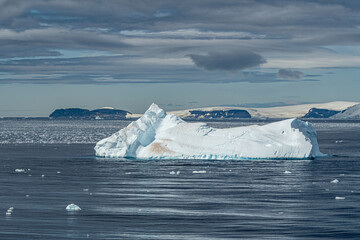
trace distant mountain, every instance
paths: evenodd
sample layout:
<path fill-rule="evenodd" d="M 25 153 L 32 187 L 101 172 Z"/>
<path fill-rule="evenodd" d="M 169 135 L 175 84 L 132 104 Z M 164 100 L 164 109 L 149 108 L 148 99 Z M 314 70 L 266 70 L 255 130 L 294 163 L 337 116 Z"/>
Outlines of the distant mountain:
<path fill-rule="evenodd" d="M 276 118 L 326 118 L 338 116 L 340 114 L 350 107 L 359 104 L 358 102 L 351 102 L 337 101 L 339 102 L 317 103 L 275 107 L 261 108 L 231 107 L 214 107 L 198 108 L 176 111 L 170 111 L 169 114 L 174 114 L 179 117 L 186 119 L 196 120 L 197 119 L 246 119 L 253 118 L 257 119 Z M 138 118 L 142 116 L 142 114 L 133 114 L 127 111 L 109 108 L 104 108 L 92 110 L 77 108 L 69 108 L 65 109 L 56 109 L 49 117 L 53 119 L 119 119 Z"/>
<path fill-rule="evenodd" d="M 168 112 L 178 116 L 182 118 L 205 118 L 206 114 L 208 114 L 213 118 L 216 116 L 222 116 L 216 113 L 218 111 L 222 111 L 227 112 L 235 110 L 242 110 L 248 112 L 251 117 L 252 118 L 299 118 L 303 117 L 308 113 L 310 109 L 321 109 L 330 111 L 326 114 L 320 110 L 314 112 L 319 118 L 322 114 L 324 117 L 332 113 L 331 111 L 342 111 L 346 109 L 360 103 L 356 102 L 352 102 L 339 101 L 335 102 L 307 104 L 284 106 L 277 107 L 259 108 L 235 107 L 210 107 L 184 110 Z M 204 112 L 204 114 L 198 111 Z"/>
<path fill-rule="evenodd" d="M 328 118 L 340 112 L 340 111 L 325 109 L 315 108 L 311 108 L 307 114 L 302 117 L 305 118 Z"/>
<path fill-rule="evenodd" d="M 131 114 L 130 112 L 123 110 L 105 108 L 92 110 L 77 108 L 69 108 L 65 109 L 57 109 L 52 113 L 48 116 L 52 119 L 126 119 L 127 114 Z"/>
<path fill-rule="evenodd" d="M 360 119 L 360 104 L 358 104 L 344 110 L 337 114 L 331 117 L 333 119 Z"/>
<path fill-rule="evenodd" d="M 185 118 L 194 119 L 200 119 L 198 118 L 205 119 L 232 119 L 247 118 L 251 118 L 251 116 L 248 111 L 244 110 L 240 110 L 235 109 L 231 110 L 215 110 L 211 111 L 193 110 L 189 111 L 190 115 Z"/>

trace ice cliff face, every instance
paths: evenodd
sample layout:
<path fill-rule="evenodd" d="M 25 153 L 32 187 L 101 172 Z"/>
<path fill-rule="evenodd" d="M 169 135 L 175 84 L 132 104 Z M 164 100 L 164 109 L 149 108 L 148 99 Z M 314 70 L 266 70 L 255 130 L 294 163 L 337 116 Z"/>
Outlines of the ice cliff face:
<path fill-rule="evenodd" d="M 124 157 L 144 159 L 216 159 L 220 160 L 227 159 L 302 159 L 315 158 L 323 155 L 319 150 L 316 133 L 311 124 L 297 119 L 291 119 L 260 126 L 255 125 L 251 126 L 222 129 L 213 128 L 204 123 L 188 123 L 174 115 L 170 114 L 168 115 L 155 104 L 152 104 L 142 117 L 131 123 L 125 128 L 109 137 L 98 142 L 95 147 L 96 155 L 104 157 Z"/>

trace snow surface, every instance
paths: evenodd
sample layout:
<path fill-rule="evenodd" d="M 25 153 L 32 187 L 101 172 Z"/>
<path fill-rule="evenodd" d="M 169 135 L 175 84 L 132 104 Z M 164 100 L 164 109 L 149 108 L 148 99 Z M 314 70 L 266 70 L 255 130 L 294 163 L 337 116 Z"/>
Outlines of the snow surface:
<path fill-rule="evenodd" d="M 332 116 L 331 118 L 336 119 L 360 119 L 360 104 L 359 104 L 352 106 L 341 112 Z"/>
<path fill-rule="evenodd" d="M 295 119 L 290 119 L 261 126 L 256 125 L 223 129 L 218 129 L 210 127 L 205 123 L 189 123 L 172 114 L 167 114 L 160 108 L 156 104 L 152 104 L 142 117 L 131 123 L 126 127 L 115 133 L 111 136 L 98 142 L 95 147 L 96 155 L 103 157 L 120 157 L 144 159 L 215 159 L 219 160 L 230 159 L 304 159 L 315 158 L 323 155 L 319 150 L 316 132 L 310 123 Z"/>

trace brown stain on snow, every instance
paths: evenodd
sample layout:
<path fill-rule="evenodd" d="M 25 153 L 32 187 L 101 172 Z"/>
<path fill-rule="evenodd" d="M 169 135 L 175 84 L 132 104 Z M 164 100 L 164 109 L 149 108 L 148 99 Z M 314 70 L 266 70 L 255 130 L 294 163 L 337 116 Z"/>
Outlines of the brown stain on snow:
<path fill-rule="evenodd" d="M 165 146 L 162 145 L 162 143 L 156 142 L 155 142 L 150 145 L 150 149 L 152 152 L 160 154 L 161 153 L 174 153 L 174 152 L 170 150 Z"/>

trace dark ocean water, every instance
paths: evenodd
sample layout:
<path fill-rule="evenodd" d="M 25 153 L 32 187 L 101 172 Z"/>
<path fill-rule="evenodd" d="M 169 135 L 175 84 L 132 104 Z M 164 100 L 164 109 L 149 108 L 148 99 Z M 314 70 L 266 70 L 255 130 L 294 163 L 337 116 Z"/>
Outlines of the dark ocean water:
<path fill-rule="evenodd" d="M 256 160 L 250 161 L 158 160 L 144 161 L 124 159 L 106 159 L 94 157 L 94 143 L 125 126 L 130 122 L 118 121 L 78 121 L 0 120 L 0 239 L 276 239 L 360 239 L 360 122 L 341 123 L 315 122 L 321 151 L 335 156 L 312 160 Z M 209 124 L 218 127 L 230 127 L 251 124 L 247 122 L 214 122 Z M 71 203 L 79 205 L 83 210 L 74 213 L 66 212 L 65 207 Z M 6 217 L 6 212 L 10 207 L 14 207 L 12 214 Z M 204 173 L 193 173 L 193 171 L 207 171 Z M 181 173 L 170 175 L 172 171 Z M 330 183 L 337 178 L 338 183 Z"/>

